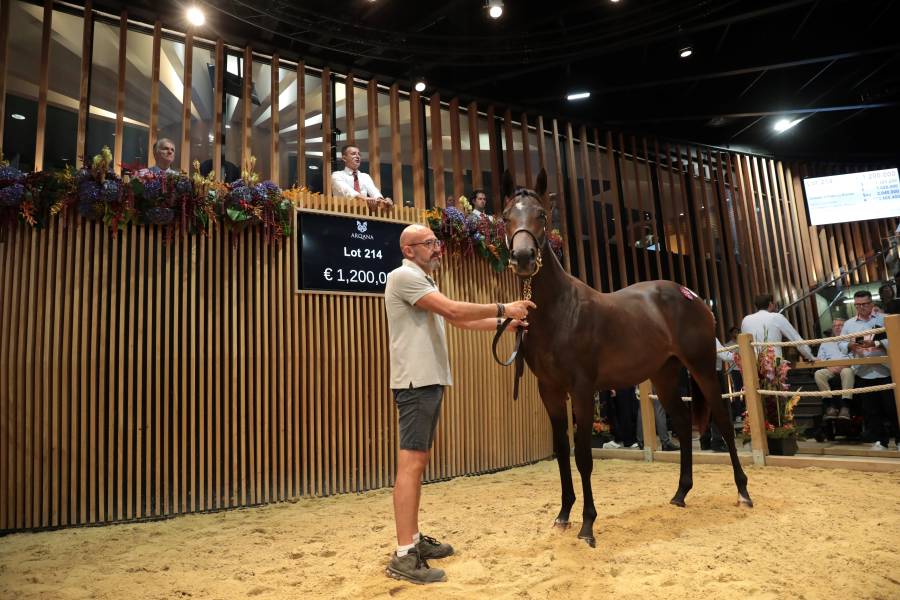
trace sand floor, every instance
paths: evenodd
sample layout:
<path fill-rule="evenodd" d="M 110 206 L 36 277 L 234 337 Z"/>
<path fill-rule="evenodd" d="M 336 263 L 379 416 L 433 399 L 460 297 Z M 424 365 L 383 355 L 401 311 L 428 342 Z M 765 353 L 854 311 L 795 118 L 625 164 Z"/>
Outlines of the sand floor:
<path fill-rule="evenodd" d="M 458 555 L 434 563 L 448 571 L 448 581 L 425 588 L 387 578 L 382 569 L 394 545 L 390 490 L 134 524 L 11 535 L 0 539 L 0 598 L 117 598 L 140 599 L 204 598 L 421 598 L 616 598 L 783 598 L 900 599 L 900 475 L 814 469 L 748 468 L 755 509 L 736 507 L 730 468 L 717 465 L 696 465 L 693 490 L 685 510 L 667 504 L 677 482 L 677 465 L 596 459 L 593 477 L 598 513 L 595 550 L 576 539 L 577 526 L 563 533 L 550 528 L 559 500 L 557 463 L 549 461 L 496 474 L 458 479 L 424 487 L 422 531 L 454 543 Z M 579 498 L 571 516 L 580 521 L 580 488 L 575 479 Z"/>

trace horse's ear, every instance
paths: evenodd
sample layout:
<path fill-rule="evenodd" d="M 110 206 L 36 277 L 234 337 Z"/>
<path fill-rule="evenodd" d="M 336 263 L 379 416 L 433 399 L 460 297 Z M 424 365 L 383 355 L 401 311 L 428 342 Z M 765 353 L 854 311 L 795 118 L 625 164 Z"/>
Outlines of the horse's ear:
<path fill-rule="evenodd" d="M 542 201 L 547 190 L 547 174 L 545 169 L 542 167 L 537 177 L 535 188 L 535 192 Z"/>
<path fill-rule="evenodd" d="M 504 205 L 508 203 L 515 193 L 515 183 L 509 171 L 505 169 L 502 180 L 502 193 L 504 200 Z"/>

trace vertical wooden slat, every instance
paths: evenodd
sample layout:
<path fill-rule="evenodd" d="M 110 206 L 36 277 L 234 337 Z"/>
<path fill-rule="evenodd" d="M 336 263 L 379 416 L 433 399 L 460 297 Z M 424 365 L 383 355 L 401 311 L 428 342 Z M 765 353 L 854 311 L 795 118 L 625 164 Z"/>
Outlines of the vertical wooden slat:
<path fill-rule="evenodd" d="M 726 286 L 726 295 L 730 297 L 726 301 L 727 319 L 726 328 L 736 325 L 738 321 L 743 315 L 750 314 L 749 307 L 744 305 L 735 257 L 737 240 L 731 236 L 732 224 L 731 218 L 734 214 L 734 193 L 729 203 L 725 186 L 726 164 L 721 151 L 716 153 L 717 168 L 715 177 L 719 200 L 718 210 L 719 214 L 720 233 L 723 244 L 723 251 L 726 255 L 723 261 L 723 267 L 727 266 L 726 280 L 730 286 L 730 293 Z"/>
<path fill-rule="evenodd" d="M 773 267 L 772 246 L 772 241 L 769 235 L 769 228 L 765 216 L 765 210 L 758 157 L 747 157 L 748 163 L 748 171 L 753 175 L 754 206 L 758 207 L 758 217 L 756 217 L 760 234 L 761 250 L 760 256 L 767 268 L 763 271 L 768 276 L 766 280 L 766 291 L 774 295 L 778 294 L 775 272 Z"/>
<path fill-rule="evenodd" d="M 296 117 L 297 123 L 296 138 L 297 146 L 296 167 L 297 179 L 296 184 L 302 187 L 308 187 L 306 159 L 306 138 L 305 134 L 306 106 L 305 65 L 303 61 L 300 61 L 297 66 L 297 113 Z M 374 179 L 375 173 L 372 174 Z"/>
<path fill-rule="evenodd" d="M 732 154 L 732 162 L 736 183 L 739 187 L 740 194 L 737 200 L 743 219 L 744 226 L 742 232 L 746 242 L 746 251 L 745 260 L 751 276 L 752 286 L 749 296 L 752 298 L 755 294 L 760 294 L 764 286 L 762 273 L 758 266 L 758 237 L 755 233 L 755 208 L 750 183 L 749 172 L 745 175 L 743 171 L 743 162 L 740 155 Z"/>
<path fill-rule="evenodd" d="M 634 281 L 640 281 L 641 277 L 638 262 L 635 234 L 635 225 L 632 211 L 629 207 L 626 168 L 627 160 L 625 140 L 624 135 L 620 132 L 618 136 L 620 156 L 620 171 L 622 178 L 621 192 L 622 194 L 621 201 L 624 211 L 621 216 L 622 218 L 622 225 L 626 235 L 621 240 L 619 248 L 623 253 L 627 247 L 627 253 L 631 258 L 631 263 L 633 270 Z"/>
<path fill-rule="evenodd" d="M 125 384 L 126 390 L 126 416 L 125 437 L 123 441 L 126 448 L 126 464 L 125 475 L 126 501 L 125 518 L 130 519 L 134 518 L 135 476 L 139 471 L 134 469 L 137 431 L 135 424 L 136 415 L 135 380 L 134 374 L 140 363 L 131 363 L 130 359 L 126 364 Z M 140 318 L 134 318 L 141 307 L 142 302 L 135 303 L 137 295 L 135 291 L 139 276 L 141 284 L 144 278 L 142 273 L 138 273 L 136 268 L 137 242 L 140 235 L 133 224 L 127 231 L 127 240 L 129 247 L 128 277 L 127 330 L 123 327 L 127 337 L 126 350 L 127 354 L 122 356 L 135 357 L 135 329 L 140 322 Z M 141 491 L 139 486 L 137 492 L 139 498 Z"/>
<path fill-rule="evenodd" d="M 391 129 L 391 146 L 393 197 L 394 203 L 398 206 L 403 206 L 402 167 L 402 161 L 400 131 L 399 86 L 396 82 L 390 88 L 389 94 Z"/>
<path fill-rule="evenodd" d="M 588 149 L 588 141 L 586 128 L 583 124 L 580 129 L 581 161 L 585 192 L 584 202 L 587 209 L 585 212 L 588 223 L 589 246 L 594 289 L 603 290 L 600 268 L 600 261 L 598 239 L 596 224 L 595 202 L 592 190 L 591 181 L 592 177 Z M 526 169 L 526 177 L 529 181 L 530 187 L 530 169 Z M 523 133 L 526 137 L 527 144 L 527 130 L 523 125 Z M 601 181 L 599 187 L 602 194 L 602 177 L 597 176 Z"/>
<path fill-rule="evenodd" d="M 280 155 L 279 151 L 280 137 L 280 127 L 279 123 L 280 109 L 280 65 L 279 56 L 276 52 L 272 58 L 270 73 L 271 120 L 270 153 L 270 179 L 276 183 L 280 183 Z"/>
<path fill-rule="evenodd" d="M 181 147 L 181 171 L 190 172 L 191 158 L 191 135 L 190 126 L 191 122 L 192 92 L 193 41 L 193 30 L 189 29 L 185 38 L 185 47 L 183 81 L 182 116 Z M 245 129 L 250 121 L 249 116 L 245 123 Z M 249 136 L 246 141 L 249 145 Z M 248 131 L 246 135 L 250 136 Z"/>
<path fill-rule="evenodd" d="M 479 119 L 477 104 L 475 101 L 469 103 L 467 108 L 469 131 L 469 135 L 472 175 L 472 185 L 473 189 L 483 188 L 483 183 L 482 170 L 480 162 L 480 142 Z"/>
<path fill-rule="evenodd" d="M 443 146 L 440 94 L 434 93 L 430 100 L 431 133 L 432 139 L 432 150 L 430 156 L 433 176 L 434 206 L 440 207 L 444 207 L 446 202 L 444 175 Z"/>
<path fill-rule="evenodd" d="M 712 206 L 713 198 L 708 197 L 707 193 L 706 178 L 704 172 L 704 157 L 706 157 L 710 172 L 712 178 L 712 163 L 707 154 L 701 152 L 701 148 L 697 147 L 696 152 L 698 164 L 698 181 L 701 191 L 700 197 L 703 225 L 706 230 L 706 245 L 709 256 L 709 262 L 713 284 L 712 291 L 718 314 L 717 323 L 720 339 L 726 339 L 727 326 L 724 320 L 728 314 L 724 307 L 723 296 L 720 283 L 718 264 L 716 253 L 715 238 L 713 234 L 714 223 Z"/>
<path fill-rule="evenodd" d="M 657 245 L 659 253 L 665 249 L 668 272 L 667 278 L 671 280 L 676 280 L 676 274 L 673 253 L 670 243 L 670 232 L 674 229 L 672 226 L 673 220 L 677 225 L 677 219 L 672 218 L 678 214 L 676 210 L 673 215 L 672 207 L 667 205 L 667 196 L 664 194 L 662 166 L 660 158 L 660 151 L 658 138 L 654 138 L 654 161 L 657 177 L 657 191 L 663 224 L 662 229 L 663 234 Z M 654 227 L 654 234 L 658 234 L 659 226 Z M 671 184 L 669 189 L 671 194 Z"/>
<path fill-rule="evenodd" d="M 215 53 L 215 67 L 213 101 L 213 154 L 212 158 L 213 164 L 213 172 L 217 179 L 223 179 L 222 171 L 223 127 L 224 74 L 226 63 L 223 39 L 219 38 L 216 42 Z"/>
<path fill-rule="evenodd" d="M 9 30 L 11 1 L 5 0 L 0 5 L 0 115 L 5 115 L 6 81 L 7 71 Z M 5 119 L 0 119 L 0 154 L 2 154 L 3 149 L 4 129 Z M 0 519 L 4 517 L 3 511 L 0 507 Z M 5 524 L 0 521 L 0 528 L 5 528 Z M 3 448 L 2 443 L 0 443 L 0 448 Z"/>
<path fill-rule="evenodd" d="M 79 103 L 76 136 L 76 161 L 79 156 L 86 155 L 86 135 L 89 106 L 89 91 L 92 39 L 93 41 L 93 23 L 92 0 L 86 0 L 84 7 L 83 30 L 81 54 L 81 63 L 79 85 Z M 158 46 L 156 42 L 158 38 L 154 34 L 154 58 L 158 55 Z M 151 125 L 150 130 L 152 134 L 154 124 L 151 117 Z M 154 64 L 158 64 L 158 59 L 154 59 Z M 158 66 L 156 70 L 158 82 Z M 6 1 L 6 5 L 11 4 Z"/>
<path fill-rule="evenodd" d="M 530 189 L 533 188 L 533 181 L 530 157 L 529 130 L 527 117 L 527 113 L 522 113 L 521 118 L 522 152 L 525 174 L 525 186 Z M 587 192 L 585 194 L 589 197 L 591 193 Z M 582 140 L 587 139 L 582 136 Z"/>
<path fill-rule="evenodd" d="M 616 244 L 617 261 L 619 272 L 619 284 L 621 288 L 629 286 L 629 281 L 625 259 L 625 240 L 622 227 L 621 201 L 619 197 L 619 183 L 616 171 L 612 132 L 607 130 L 606 144 L 607 152 L 607 173 L 610 179 L 611 185 L 611 195 L 613 203 L 614 225 Z M 611 251 L 611 247 L 607 250 Z"/>
<path fill-rule="evenodd" d="M 33 374 L 34 368 L 33 352 L 34 346 L 35 311 L 26 318 L 24 326 L 19 327 L 20 335 L 24 334 L 24 353 L 18 354 L 20 372 L 24 381 L 24 393 L 20 397 L 24 406 L 24 440 L 18 446 L 24 446 L 23 460 L 24 482 L 23 496 L 24 528 L 31 528 L 36 524 L 33 519 L 34 490 L 35 472 L 32 456 L 35 452 L 35 420 L 33 399 L 35 395 Z M 30 255 L 27 261 L 27 287 L 24 283 L 25 275 L 23 267 L 23 289 L 26 298 L 34 298 L 36 294 L 37 256 L 39 249 L 37 243 L 37 235 L 32 235 L 30 241 Z"/>
<path fill-rule="evenodd" d="M 643 233 L 646 221 L 644 214 L 645 211 L 639 170 L 638 165 L 639 161 L 638 150 L 635 136 L 631 135 L 632 163 L 634 174 L 634 181 L 638 210 L 638 217 L 637 222 L 638 226 L 635 231 L 635 235 L 641 235 L 643 243 Z M 651 275 L 648 253 L 642 242 L 640 252 L 643 258 L 644 271 L 645 275 L 643 280 L 649 280 L 654 278 Z M 639 252 L 636 245 L 632 247 L 632 252 Z"/>
<path fill-rule="evenodd" d="M 567 271 L 571 273 L 570 240 L 568 226 L 568 215 L 560 145 L 560 139 L 557 119 L 553 119 L 552 124 L 553 150 L 557 167 L 556 178 L 557 196 L 556 201 L 559 213 L 562 231 L 561 232 L 564 241 L 563 264 Z"/>
<path fill-rule="evenodd" d="M 496 133 L 496 123 L 495 108 L 492 104 L 487 107 L 487 131 L 489 143 L 490 157 L 490 166 L 492 174 L 491 181 L 491 195 L 493 199 L 495 213 L 500 214 L 504 207 L 504 200 L 501 196 L 501 181 L 502 173 L 500 170 L 500 162 L 498 144 Z"/>
<path fill-rule="evenodd" d="M 459 110 L 459 99 L 455 97 L 449 102 L 449 115 L 451 146 L 451 155 L 453 175 L 453 199 L 456 200 L 465 193 L 462 162 L 461 137 Z"/>
<path fill-rule="evenodd" d="M 765 209 L 769 215 L 768 229 L 771 233 L 771 240 L 774 256 L 772 256 L 776 264 L 777 281 L 776 285 L 781 289 L 779 295 L 785 304 L 791 301 L 787 283 L 785 264 L 786 260 L 782 226 L 775 206 L 777 199 L 770 181 L 770 161 L 764 158 L 760 158 L 760 168 L 765 194 L 763 198 Z"/>
<path fill-rule="evenodd" d="M 332 192 L 330 174 L 332 170 L 332 161 L 334 150 L 332 142 L 333 114 L 332 106 L 333 102 L 333 95 L 331 75 L 330 69 L 327 67 L 323 69 L 321 76 L 322 118 L 323 152 L 323 191 L 326 196 L 330 196 Z"/>
<path fill-rule="evenodd" d="M 609 179 L 609 175 L 605 173 L 600 154 L 600 150 L 599 131 L 595 128 L 593 131 L 594 145 L 594 158 L 595 168 L 598 175 L 599 183 L 600 216 L 599 223 L 601 236 L 598 241 L 602 245 L 603 253 L 605 257 L 606 275 L 607 284 L 604 291 L 612 293 L 615 289 L 613 277 L 613 270 L 611 252 L 611 245 L 609 242 L 610 234 L 608 229 L 607 208 L 607 204 L 604 197 L 604 181 Z M 539 117 L 539 123 L 543 120 Z M 611 188 L 610 192 L 612 195 L 613 191 Z"/>
<path fill-rule="evenodd" d="M 506 152 L 504 157 L 505 169 L 509 171 L 514 182 L 518 185 L 519 182 L 516 170 L 513 132 L 512 125 L 512 119 L 511 110 L 507 108 L 504 113 L 503 118 L 503 132 L 506 148 Z"/>
<path fill-rule="evenodd" d="M 655 240 L 655 248 L 654 255 L 656 266 L 656 279 L 663 279 L 663 272 L 660 254 L 662 253 L 664 247 L 661 240 L 658 235 L 659 228 L 657 218 L 657 213 L 654 202 L 653 183 L 652 171 L 651 169 L 646 137 L 642 137 L 643 154 L 647 171 L 648 187 L 648 198 L 650 217 L 650 230 L 652 238 Z M 657 172 L 657 184 L 658 182 L 658 170 Z M 645 253 L 649 250 L 645 249 Z"/>
<path fill-rule="evenodd" d="M 574 230 L 571 234 L 575 243 L 578 275 L 582 282 L 586 282 L 587 278 L 583 239 L 584 233 L 581 217 L 581 199 L 578 193 L 573 131 L 572 122 L 568 122 L 566 132 L 566 152 L 569 175 L 569 190 L 572 212 L 572 220 Z M 508 150 L 511 144 L 511 130 L 509 128 L 507 138 Z M 509 127 L 508 120 L 505 127 Z"/>
<path fill-rule="evenodd" d="M 159 90 L 160 78 L 161 36 L 161 22 L 155 21 L 152 43 L 150 94 L 149 124 L 148 133 L 148 148 L 147 153 L 148 161 L 154 156 L 153 148 L 156 143 L 158 135 Z M 85 91 L 88 84 L 83 83 Z M 79 150 L 83 150 L 83 146 L 79 146 Z"/>
<path fill-rule="evenodd" d="M 47 100 L 49 80 L 50 46 L 52 27 L 53 0 L 45 0 L 43 12 L 42 23 L 41 58 L 39 77 L 38 104 L 37 108 L 34 171 L 43 171 L 43 164 L 46 129 L 46 122 Z"/>
<path fill-rule="evenodd" d="M 379 124 L 378 89 L 376 79 L 371 79 L 367 86 L 367 106 L 368 128 L 369 154 L 370 175 L 377 187 L 381 187 L 380 133 Z"/>
<path fill-rule="evenodd" d="M 251 92 L 253 87 L 252 78 L 252 70 L 253 66 L 252 57 L 252 50 L 249 45 L 244 48 L 242 63 L 241 117 L 241 170 L 246 169 L 251 155 L 252 122 Z M 324 77 L 323 79 L 323 89 L 324 87 Z"/>
<path fill-rule="evenodd" d="M 699 194 L 692 193 L 691 214 L 697 227 L 697 244 L 698 252 L 694 254 L 693 271 L 700 273 L 700 287 L 698 291 L 706 299 L 712 298 L 710 290 L 710 279 L 707 264 L 707 235 L 709 224 L 703 217 L 705 206 L 702 204 L 703 200 Z M 690 146 L 686 147 L 687 166 L 686 181 L 685 185 L 690 187 L 693 193 L 694 178 L 693 171 L 693 155 Z M 703 170 L 698 147 L 697 156 L 699 161 L 697 178 L 701 192 L 703 188 Z M 685 210 L 686 214 L 690 211 Z"/>
<path fill-rule="evenodd" d="M 688 281 L 686 273 L 685 260 L 686 246 L 681 217 L 683 214 L 676 190 L 674 178 L 675 171 L 675 167 L 672 163 L 672 155 L 670 143 L 666 143 L 666 157 L 669 185 L 670 192 L 671 196 L 673 220 L 675 224 L 674 229 L 678 247 L 678 260 L 680 276 L 680 282 L 684 285 L 688 285 Z"/>
<path fill-rule="evenodd" d="M 412 160 L 414 205 L 417 210 L 425 210 L 425 177 L 424 150 L 423 146 L 424 140 L 422 99 L 418 92 L 412 91 L 410 95 L 410 129 L 412 141 Z"/>
<path fill-rule="evenodd" d="M 346 144 L 355 144 L 355 114 L 354 95 L 355 91 L 354 86 L 354 75 L 351 71 L 345 78 L 345 101 L 346 133 Z"/>
<path fill-rule="evenodd" d="M 124 112 L 127 44 L 127 10 L 123 9 L 120 14 L 120 22 L 118 46 L 118 77 L 116 93 L 116 105 L 115 138 L 113 156 L 113 165 L 117 173 L 121 173 L 121 166 L 124 138 Z"/>

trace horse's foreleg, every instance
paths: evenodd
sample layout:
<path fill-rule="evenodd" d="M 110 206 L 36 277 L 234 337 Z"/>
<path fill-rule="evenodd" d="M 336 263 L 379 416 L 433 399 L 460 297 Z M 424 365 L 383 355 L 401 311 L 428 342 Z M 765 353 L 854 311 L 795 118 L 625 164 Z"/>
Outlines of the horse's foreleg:
<path fill-rule="evenodd" d="M 553 448 L 557 459 L 560 476 L 561 488 L 561 507 L 553 526 L 565 529 L 569 527 L 569 515 L 576 498 L 573 485 L 570 462 L 570 448 L 567 433 L 568 429 L 565 392 L 547 388 L 539 384 L 539 391 L 546 410 L 551 421 L 553 440 Z"/>
<path fill-rule="evenodd" d="M 591 476 L 593 465 L 593 460 L 590 441 L 592 433 L 593 409 L 593 392 L 584 392 L 578 394 L 573 400 L 573 408 L 578 426 L 575 435 L 575 459 L 582 483 L 583 497 L 583 522 L 578 537 L 583 540 L 591 547 L 595 547 L 595 540 L 593 532 L 593 525 L 597 515 L 592 493 Z"/>

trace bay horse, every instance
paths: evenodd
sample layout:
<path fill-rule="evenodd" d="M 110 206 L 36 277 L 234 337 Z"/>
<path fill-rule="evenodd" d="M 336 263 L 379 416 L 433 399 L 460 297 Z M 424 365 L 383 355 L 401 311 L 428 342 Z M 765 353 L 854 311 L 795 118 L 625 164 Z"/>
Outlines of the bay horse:
<path fill-rule="evenodd" d="M 570 396 L 577 425 L 575 435 L 575 460 L 581 478 L 584 504 L 582 525 L 578 537 L 594 548 L 593 524 L 597 516 L 590 479 L 593 463 L 590 442 L 594 391 L 627 388 L 649 379 L 655 387 L 660 402 L 671 417 L 680 442 L 680 476 L 672 504 L 684 508 L 686 495 L 692 487 L 691 410 L 680 398 L 677 384 L 680 366 L 686 367 L 702 393 L 691 402 L 696 423 L 706 423 L 710 415 L 727 443 L 738 493 L 738 505 L 752 507 L 746 476 L 738 459 L 733 429 L 716 374 L 716 347 L 713 315 L 705 303 L 689 290 L 671 281 L 640 282 L 612 293 L 600 293 L 566 272 L 548 245 L 547 230 L 550 208 L 547 195 L 547 175 L 543 168 L 538 176 L 535 190 L 516 189 L 508 171 L 503 176 L 507 244 L 510 250 L 510 267 L 531 289 L 536 308 L 529 311 L 527 341 L 523 346 L 524 360 L 537 379 L 540 396 L 552 424 L 553 446 L 558 463 L 562 488 L 561 507 L 553 526 L 568 529 L 570 511 L 576 499 L 570 467 L 566 397 Z M 646 440 L 656 432 L 645 432 Z"/>

